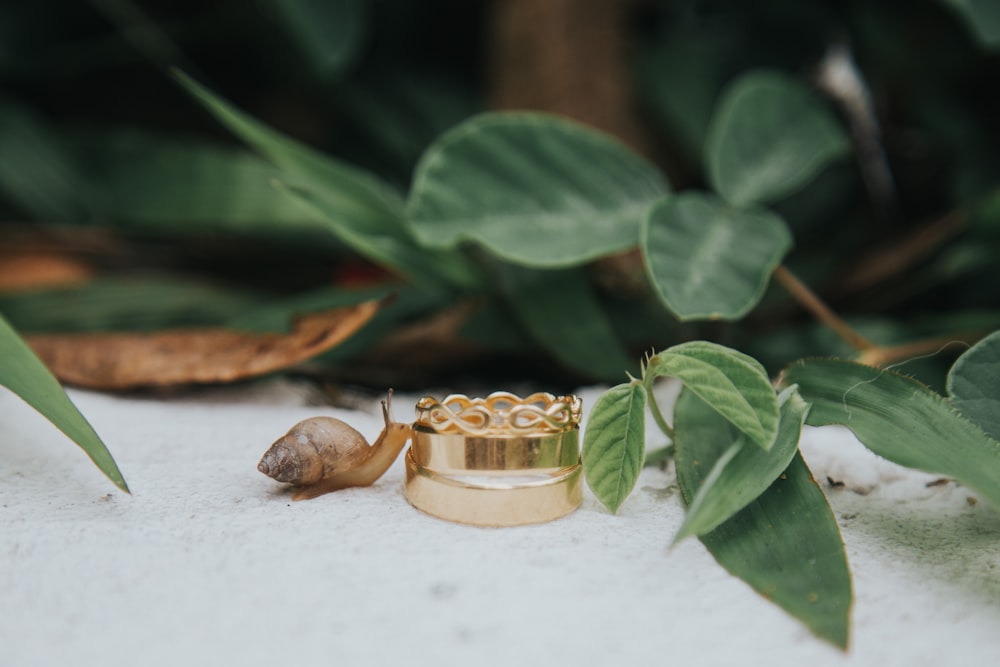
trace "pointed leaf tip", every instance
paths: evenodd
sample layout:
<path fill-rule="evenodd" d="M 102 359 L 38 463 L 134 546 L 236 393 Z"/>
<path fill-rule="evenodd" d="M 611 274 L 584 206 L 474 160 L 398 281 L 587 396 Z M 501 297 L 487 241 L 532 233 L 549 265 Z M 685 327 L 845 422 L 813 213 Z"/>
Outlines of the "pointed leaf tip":
<path fill-rule="evenodd" d="M 809 408 L 794 386 L 784 390 L 778 399 L 780 407 L 780 420 L 778 434 L 771 450 L 763 450 L 748 442 L 745 436 L 730 427 L 732 434 L 732 444 L 717 460 L 690 503 L 683 523 L 673 541 L 678 542 L 687 537 L 709 533 L 759 497 L 788 466 L 797 451 L 802 427 Z"/>
<path fill-rule="evenodd" d="M 588 485 L 601 502 L 613 513 L 617 511 L 633 489 L 643 465 L 645 445 L 645 410 L 647 395 L 645 387 L 637 382 L 619 384 L 605 392 L 594 405 L 589 416 L 584 437 L 583 454 L 584 472 Z"/>
<path fill-rule="evenodd" d="M 742 579 L 762 595 L 802 622 L 819 637 L 842 649 L 846 648 L 849 636 L 849 616 L 853 594 L 848 563 L 836 521 L 824 496 L 801 457 L 796 452 L 785 470 L 753 501 L 700 539 L 720 564 L 732 574 Z M 683 496 L 689 502 L 697 495 L 718 461 L 732 446 L 735 429 L 707 404 L 685 388 L 678 399 L 675 413 L 677 477 Z M 760 451 L 757 447 L 745 446 L 742 451 Z"/>
<path fill-rule="evenodd" d="M 777 399 L 766 372 L 761 364 L 749 356 L 721 345 L 704 341 L 695 341 L 671 347 L 651 358 L 646 372 L 654 377 L 661 376 L 676 377 L 691 391 L 697 395 L 762 449 L 770 449 L 777 435 L 779 419 Z"/>
<path fill-rule="evenodd" d="M 125 492 L 130 493 L 124 478 L 106 446 L 90 424 L 70 400 L 54 376 L 0 314 L 0 358 L 4 358 L 4 364 L 0 366 L 0 385 L 5 386 L 35 409 L 78 445 L 116 486 Z"/>

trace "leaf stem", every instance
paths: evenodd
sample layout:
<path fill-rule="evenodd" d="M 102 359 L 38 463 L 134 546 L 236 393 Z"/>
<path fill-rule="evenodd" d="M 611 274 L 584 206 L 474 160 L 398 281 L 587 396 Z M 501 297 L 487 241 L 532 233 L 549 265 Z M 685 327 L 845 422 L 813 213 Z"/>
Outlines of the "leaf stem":
<path fill-rule="evenodd" d="M 675 447 L 672 443 L 662 447 L 646 452 L 643 466 L 648 467 L 661 466 L 673 456 Z"/>
<path fill-rule="evenodd" d="M 827 305 L 807 286 L 784 265 L 780 265 L 773 271 L 773 276 L 799 303 L 850 345 L 860 351 L 875 349 L 875 345 L 849 325 Z"/>
<path fill-rule="evenodd" d="M 942 336 L 919 340 L 892 346 L 878 346 L 862 351 L 856 358 L 856 362 L 871 366 L 882 367 L 895 363 L 923 356 L 933 355 L 952 345 L 958 345 L 969 346 L 982 338 L 984 332 L 967 332 L 950 336 Z"/>
<path fill-rule="evenodd" d="M 955 210 L 940 218 L 920 226 L 888 247 L 878 247 L 863 255 L 848 273 L 837 280 L 838 295 L 856 293 L 880 284 L 902 274 L 924 259 L 947 241 L 955 237 L 967 226 L 967 216 L 964 211 Z"/>
<path fill-rule="evenodd" d="M 650 397 L 648 404 L 650 411 L 660 430 L 669 438 L 672 444 L 675 437 L 673 428 L 669 425 L 665 419 L 651 390 L 651 387 L 646 386 Z"/>

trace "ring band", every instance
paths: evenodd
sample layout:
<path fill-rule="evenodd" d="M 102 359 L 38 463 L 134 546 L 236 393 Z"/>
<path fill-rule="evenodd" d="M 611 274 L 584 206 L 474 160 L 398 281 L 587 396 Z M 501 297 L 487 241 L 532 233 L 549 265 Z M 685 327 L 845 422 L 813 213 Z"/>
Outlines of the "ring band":
<path fill-rule="evenodd" d="M 439 474 L 416 463 L 410 453 L 405 454 L 406 474 L 404 490 L 407 498 L 414 507 L 436 517 L 459 523 L 493 527 L 512 526 L 546 522 L 565 516 L 577 508 L 582 501 L 581 466 L 577 464 L 560 470 L 554 474 L 532 475 L 530 481 L 511 483 L 503 478 L 493 478 L 490 483 L 474 483 L 465 479 Z"/>
<path fill-rule="evenodd" d="M 546 393 L 534 393 L 523 399 L 506 392 L 495 392 L 484 399 L 455 394 L 440 401 L 426 396 L 417 403 L 410 448 L 405 457 L 406 471 L 404 493 L 414 507 L 434 516 L 459 523 L 498 527 L 546 522 L 569 514 L 582 503 L 582 488 L 579 448 L 579 425 L 583 403 L 575 395 L 559 397 Z"/>
<path fill-rule="evenodd" d="M 439 473 L 452 474 L 461 474 L 473 471 L 484 474 L 497 475 L 514 475 L 529 470 L 533 472 L 554 472 L 579 463 L 579 432 L 577 427 L 562 432 L 533 435 L 507 436 L 464 436 L 460 434 L 443 434 L 418 424 L 413 429 L 411 451 L 415 463 Z"/>
<path fill-rule="evenodd" d="M 582 403 L 577 396 L 556 397 L 551 394 L 539 392 L 522 399 L 507 392 L 496 392 L 483 399 L 454 394 L 439 402 L 430 397 L 422 398 L 417 405 L 411 448 L 415 463 L 439 473 L 456 474 L 473 471 L 495 474 L 515 474 L 520 471 L 553 472 L 579 463 L 579 423 Z"/>

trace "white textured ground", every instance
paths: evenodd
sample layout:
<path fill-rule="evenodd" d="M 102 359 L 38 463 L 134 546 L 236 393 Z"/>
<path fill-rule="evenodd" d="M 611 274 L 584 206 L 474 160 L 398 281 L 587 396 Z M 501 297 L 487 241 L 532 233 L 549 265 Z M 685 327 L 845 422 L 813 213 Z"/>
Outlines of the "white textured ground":
<path fill-rule="evenodd" d="M 618 516 L 610 516 L 588 492 L 580 511 L 555 523 L 521 528 L 482 529 L 449 524 L 418 513 L 403 498 L 401 460 L 372 488 L 347 490 L 298 504 L 254 468 L 264 449 L 298 419 L 322 413 L 344 418 L 371 437 L 381 428 L 374 400 L 357 414 L 307 406 L 308 389 L 288 381 L 271 380 L 242 387 L 204 390 L 170 399 L 120 397 L 73 390 L 70 395 L 106 441 L 134 491 L 131 497 L 114 490 L 76 447 L 12 394 L 0 392 L 0 665 L 335 665 L 374 664 L 425 665 L 842 665 L 1000 665 L 1000 515 L 954 483 L 928 486 L 933 477 L 900 469 L 869 454 L 841 429 L 808 430 L 802 447 L 817 479 L 842 481 L 845 487 L 825 489 L 841 526 L 854 576 L 853 642 L 846 656 L 825 644 L 719 567 L 696 539 L 666 551 L 683 514 L 672 473 L 648 469 Z M 397 416 L 404 417 L 415 396 L 396 396 Z M 592 404 L 598 391 L 584 389 L 585 406 Z"/>

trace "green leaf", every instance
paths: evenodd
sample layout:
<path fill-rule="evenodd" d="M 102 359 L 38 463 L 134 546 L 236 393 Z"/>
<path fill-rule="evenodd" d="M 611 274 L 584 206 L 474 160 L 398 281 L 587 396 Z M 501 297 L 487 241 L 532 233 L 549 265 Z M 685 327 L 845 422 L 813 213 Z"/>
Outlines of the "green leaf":
<path fill-rule="evenodd" d="M 353 229 L 337 224 L 341 212 L 328 199 L 309 190 L 292 187 L 277 183 L 276 187 L 283 192 L 304 211 L 317 215 L 335 228 L 340 239 L 373 261 L 419 281 L 433 285 L 440 284 L 472 289 L 479 285 L 479 276 L 467 259 L 461 253 L 444 250 L 418 247 L 407 243 L 401 243 L 395 238 Z"/>
<path fill-rule="evenodd" d="M 366 4 L 364 0 L 270 0 L 270 5 L 274 8 L 276 15 L 292 38 L 293 44 L 300 50 L 315 73 L 322 78 L 330 78 L 342 73 L 356 60 L 366 29 Z"/>
<path fill-rule="evenodd" d="M 19 396 L 81 447 L 102 472 L 117 486 L 128 493 L 127 484 L 108 450 L 91 426 L 68 398 L 56 379 L 11 327 L 4 318 L 0 315 L 0 359 L 4 360 L 0 368 L 0 383 Z"/>
<path fill-rule="evenodd" d="M 383 306 L 358 332 L 315 359 L 322 364 L 336 364 L 356 359 L 366 351 L 376 346 L 388 335 L 402 326 L 454 306 L 454 297 L 404 284 L 381 284 L 370 288 L 348 288 L 327 287 L 284 297 L 248 310 L 226 323 L 228 327 L 245 331 L 268 332 L 286 332 L 291 330 L 293 318 L 298 314 L 333 309 L 392 296 L 391 302 Z"/>
<path fill-rule="evenodd" d="M 1000 47 L 1000 6 L 993 0 L 942 0 L 961 15 L 981 45 L 986 48 L 993 49 Z"/>
<path fill-rule="evenodd" d="M 270 160 L 287 174 L 287 182 L 275 183 L 291 194 L 293 190 L 308 211 L 323 215 L 338 236 L 361 255 L 413 279 L 424 282 L 453 284 L 454 276 L 444 277 L 438 273 L 439 260 L 451 272 L 465 260 L 454 254 L 430 253 L 418 246 L 406 227 L 403 202 L 396 192 L 369 173 L 335 160 L 281 134 L 249 116 L 185 75 L 179 72 L 175 74 L 180 84 L 231 131 Z M 475 283 L 475 270 L 467 263 L 461 279 L 466 286 Z"/>
<path fill-rule="evenodd" d="M 267 232 L 291 234 L 301 227 L 325 227 L 308 218 L 296 204 L 270 183 L 283 173 L 266 161 L 243 149 L 235 149 L 181 137 L 154 135 L 146 132 L 124 131 L 100 135 L 84 144 L 84 148 L 99 155 L 97 182 L 111 217 L 127 224 L 172 232 L 206 233 L 216 231 L 239 232 Z"/>
<path fill-rule="evenodd" d="M 500 267 L 497 273 L 497 280 L 510 308 L 523 328 L 556 359 L 566 366 L 589 378 L 608 380 L 620 379 L 629 369 L 634 369 L 635 364 L 625 351 L 594 293 L 583 269 L 540 271 L 517 266 L 506 265 Z"/>
<path fill-rule="evenodd" d="M 709 180 L 715 190 L 733 204 L 742 205 L 779 199 L 797 190 L 808 182 L 832 160 L 845 154 L 849 149 L 849 142 L 831 111 L 807 87 L 778 72 L 762 70 L 745 74 L 726 89 L 712 119 L 705 149 Z"/>
<path fill-rule="evenodd" d="M 396 192 L 373 175 L 323 154 L 263 124 L 181 72 L 175 72 L 176 79 L 188 92 L 232 132 L 283 170 L 297 177 L 303 185 L 321 188 L 326 197 L 341 208 L 359 228 L 374 228 L 385 225 L 402 228 L 403 201 Z"/>
<path fill-rule="evenodd" d="M 809 408 L 794 387 L 790 387 L 779 396 L 780 418 L 778 434 L 773 447 L 767 452 L 753 445 L 729 423 L 720 423 L 716 430 L 729 429 L 731 444 L 719 458 L 701 483 L 688 508 L 685 520 L 674 539 L 675 543 L 692 535 L 704 535 L 720 525 L 761 495 L 788 466 L 797 451 L 802 425 Z"/>
<path fill-rule="evenodd" d="M 139 132 L 125 132 L 105 137 L 104 162 L 100 178 L 111 214 L 128 225 L 173 233 L 205 234 L 215 232 L 275 240 L 285 244 L 308 244 L 310 248 L 342 252 L 345 244 L 389 269 L 405 268 L 404 275 L 437 276 L 449 284 L 470 286 L 476 283 L 469 262 L 456 253 L 417 249 L 413 240 L 403 243 L 398 238 L 372 233 L 371 229 L 345 224 L 336 202 L 310 189 L 285 184 L 289 175 L 251 153 L 189 140 L 165 139 Z"/>
<path fill-rule="evenodd" d="M 674 447 L 672 443 L 665 446 L 646 452 L 643 464 L 643 467 L 656 467 L 665 465 L 667 461 L 673 458 L 674 452 Z"/>
<path fill-rule="evenodd" d="M 253 293 L 190 280 L 144 277 L 134 277 L 96 280 L 79 286 L 0 294 L 0 310 L 12 325 L 22 332 L 145 331 L 183 326 L 204 326 L 219 325 L 256 304 L 261 298 Z"/>
<path fill-rule="evenodd" d="M 596 131 L 556 117 L 532 113 L 495 113 L 478 116 L 449 131 L 426 151 L 418 164 L 408 204 L 408 217 L 419 239 L 430 246 L 451 247 L 463 241 L 475 241 L 510 262 L 537 267 L 566 267 L 637 245 L 640 219 L 649 205 L 669 191 L 666 183 L 656 168 L 615 140 Z"/>
<path fill-rule="evenodd" d="M 992 439 L 1000 441 L 1000 330 L 983 339 L 957 359 L 950 370 L 947 381 L 947 390 L 952 402 L 964 416 L 984 430 Z"/>
<path fill-rule="evenodd" d="M 377 80 L 362 80 L 355 77 L 337 87 L 337 107 L 358 131 L 375 156 L 381 156 L 389 169 L 401 178 L 410 179 L 421 154 L 439 136 L 462 121 L 481 111 L 482 103 L 475 90 L 463 85 L 461 79 L 443 76 L 438 72 L 421 68 L 419 64 L 396 62 L 396 68 L 390 71 L 381 71 Z"/>
<path fill-rule="evenodd" d="M 459 328 L 457 332 L 460 338 L 481 347 L 495 352 L 520 354 L 532 347 L 534 342 L 515 317 L 511 306 L 499 299 L 483 302 Z"/>
<path fill-rule="evenodd" d="M 405 293 L 408 298 L 414 289 L 403 284 L 381 284 L 375 287 L 363 288 L 326 287 L 279 298 L 263 303 L 259 300 L 253 307 L 246 308 L 225 321 L 225 327 L 244 331 L 288 333 L 292 331 L 294 317 L 303 314 L 336 309 L 359 304 L 368 301 L 387 299 L 394 294 Z M 396 304 L 392 303 L 380 309 L 365 327 Z M 356 335 L 342 342 L 335 349 L 350 343 Z"/>
<path fill-rule="evenodd" d="M 782 381 L 788 384 L 797 384 L 802 395 L 812 405 L 807 422 L 812 425 L 842 424 L 850 429 L 862 443 L 877 454 L 901 465 L 956 479 L 979 493 L 1000 509 L 1000 442 L 991 439 L 977 426 L 965 418 L 942 397 L 914 380 L 890 371 L 839 360 L 809 360 L 794 364 L 784 371 Z"/>
<path fill-rule="evenodd" d="M 642 469 L 645 446 L 645 410 L 647 395 L 645 387 L 637 380 L 615 386 L 602 394 L 590 411 L 585 432 L 582 457 L 584 472 L 588 485 L 600 501 L 613 512 L 617 511 L 632 490 Z"/>
<path fill-rule="evenodd" d="M 49 221 L 76 221 L 92 218 L 96 207 L 85 195 L 87 191 L 85 176 L 56 133 L 27 108 L 7 97 L 0 94 L 0 192 L 23 212 L 37 219 Z"/>
<path fill-rule="evenodd" d="M 662 301 L 681 320 L 704 319 L 738 319 L 751 310 L 762 297 L 772 272 L 792 245 L 791 235 L 783 220 L 771 212 L 761 209 L 734 209 L 712 195 L 691 192 L 666 199 L 651 207 L 641 227 L 641 246 L 648 274 Z"/>
<path fill-rule="evenodd" d="M 770 449 L 778 433 L 779 411 L 776 397 L 765 370 L 755 359 L 732 349 L 713 343 L 702 341 L 694 341 L 674 346 L 651 357 L 647 363 L 645 378 L 647 382 L 658 376 L 676 377 L 692 392 L 707 403 L 754 443 L 764 449 Z"/>
<path fill-rule="evenodd" d="M 849 634 L 849 615 L 852 599 L 850 574 L 838 527 L 822 492 L 815 483 L 800 455 L 795 454 L 787 468 L 756 500 L 700 539 L 720 564 L 768 599 L 802 622 L 818 636 L 841 648 L 846 648 Z M 675 411 L 675 454 L 678 482 L 685 500 L 690 503 L 718 461 L 733 446 L 730 426 L 709 406 L 685 388 L 679 396 Z"/>

